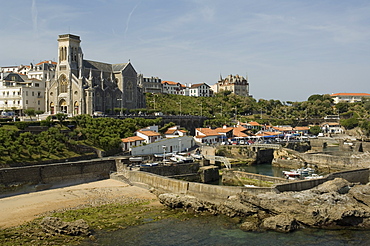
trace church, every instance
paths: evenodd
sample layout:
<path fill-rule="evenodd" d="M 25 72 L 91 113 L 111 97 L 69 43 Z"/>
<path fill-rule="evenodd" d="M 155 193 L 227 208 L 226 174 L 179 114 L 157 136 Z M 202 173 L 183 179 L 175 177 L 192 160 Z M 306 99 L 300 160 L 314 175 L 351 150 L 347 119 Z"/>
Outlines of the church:
<path fill-rule="evenodd" d="M 45 95 L 46 111 L 51 114 L 64 113 L 73 116 L 83 114 L 93 115 L 97 112 L 101 112 L 104 114 L 115 114 L 119 111 L 140 108 L 145 108 L 145 99 L 141 89 L 138 85 L 137 77 L 137 73 L 131 63 L 111 64 L 89 60 L 85 60 L 80 44 L 81 40 L 79 36 L 68 34 L 59 35 L 58 42 L 58 62 L 55 73 L 55 79 L 47 82 Z"/>

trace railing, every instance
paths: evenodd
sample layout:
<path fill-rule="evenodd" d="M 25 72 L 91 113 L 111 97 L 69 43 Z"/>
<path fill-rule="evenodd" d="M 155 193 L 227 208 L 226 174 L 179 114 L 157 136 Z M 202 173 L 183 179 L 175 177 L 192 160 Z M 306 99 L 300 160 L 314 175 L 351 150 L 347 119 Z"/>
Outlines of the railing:
<path fill-rule="evenodd" d="M 260 148 L 276 149 L 280 149 L 283 147 L 279 144 L 265 144 L 253 143 L 255 144 L 251 144 L 250 146 Z"/>
<path fill-rule="evenodd" d="M 210 160 L 218 161 L 224 163 L 224 164 L 227 169 L 230 169 L 231 167 L 231 165 L 228 159 L 229 158 L 227 158 L 223 156 L 216 156 L 208 155 L 204 155 L 204 158 Z"/>

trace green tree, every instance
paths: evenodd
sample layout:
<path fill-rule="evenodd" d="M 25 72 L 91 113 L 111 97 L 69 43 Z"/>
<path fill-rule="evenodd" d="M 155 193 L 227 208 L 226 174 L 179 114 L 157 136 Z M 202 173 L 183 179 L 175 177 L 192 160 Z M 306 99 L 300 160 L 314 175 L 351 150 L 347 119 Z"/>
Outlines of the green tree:
<path fill-rule="evenodd" d="M 24 112 L 28 117 L 29 115 L 31 122 L 32 120 L 32 116 L 36 116 L 35 110 L 33 109 L 25 109 Z"/>
<path fill-rule="evenodd" d="M 67 119 L 67 115 L 62 113 L 58 113 L 57 115 L 56 113 L 56 117 L 60 125 L 60 127 L 63 127 L 63 122 Z"/>
<path fill-rule="evenodd" d="M 352 129 L 358 126 L 359 124 L 359 120 L 356 118 L 351 118 L 347 119 L 344 119 L 340 120 L 340 124 L 347 129 Z"/>
<path fill-rule="evenodd" d="M 322 132 L 322 130 L 320 126 L 311 126 L 309 130 L 310 134 L 317 135 Z"/>

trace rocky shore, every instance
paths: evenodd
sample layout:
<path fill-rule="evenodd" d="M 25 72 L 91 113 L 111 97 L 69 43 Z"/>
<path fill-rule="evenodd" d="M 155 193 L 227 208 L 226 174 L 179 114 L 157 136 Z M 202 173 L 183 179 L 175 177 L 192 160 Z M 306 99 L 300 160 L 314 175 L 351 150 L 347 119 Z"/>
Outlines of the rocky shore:
<path fill-rule="evenodd" d="M 335 229 L 342 228 L 365 229 L 370 229 L 370 186 L 352 183 L 340 178 L 336 178 L 312 189 L 298 192 L 267 193 L 255 195 L 244 192 L 232 197 L 225 201 L 205 200 L 199 197 L 169 193 L 158 194 L 158 197 L 161 203 L 172 208 L 181 208 L 187 210 L 198 212 L 209 212 L 215 214 L 224 214 L 230 217 L 239 217 L 241 222 L 240 228 L 247 231 L 257 231 L 272 230 L 282 232 L 291 232 L 299 229 L 308 228 L 316 228 Z"/>

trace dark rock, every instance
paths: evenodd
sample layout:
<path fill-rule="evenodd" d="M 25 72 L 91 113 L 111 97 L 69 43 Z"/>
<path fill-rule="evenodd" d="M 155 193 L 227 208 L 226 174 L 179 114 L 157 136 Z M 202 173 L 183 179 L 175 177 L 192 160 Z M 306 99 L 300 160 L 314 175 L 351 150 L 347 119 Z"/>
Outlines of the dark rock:
<path fill-rule="evenodd" d="M 53 235 L 60 234 L 70 235 L 75 236 L 87 236 L 91 234 L 89 227 L 86 221 L 82 220 L 84 219 L 77 220 L 73 222 L 65 222 L 60 219 L 61 218 L 53 217 L 45 217 L 40 223 L 40 224 L 44 231 Z"/>
<path fill-rule="evenodd" d="M 350 189 L 350 187 L 352 184 L 346 180 L 341 178 L 336 178 L 333 180 L 331 180 L 324 183 L 312 189 L 313 192 L 320 193 L 338 192 L 340 194 L 347 194 Z"/>
<path fill-rule="evenodd" d="M 241 229 L 248 231 L 269 230 L 273 230 L 281 232 L 289 232 L 299 229 L 303 224 L 305 227 L 326 228 L 341 228 L 345 227 L 352 228 L 370 229 L 370 186 L 366 185 L 354 185 L 344 179 L 336 178 L 312 189 L 299 192 L 293 192 L 252 194 L 243 192 L 226 200 L 207 200 L 203 197 L 199 196 L 198 197 L 180 194 L 162 194 L 158 196 L 161 203 L 172 208 L 181 208 L 198 212 L 209 212 L 215 214 L 222 214 L 232 217 L 238 217 L 245 222 L 241 224 Z"/>
<path fill-rule="evenodd" d="M 299 223 L 291 216 L 287 214 L 278 214 L 280 215 L 269 217 L 265 219 L 264 219 L 261 225 L 262 228 L 268 230 L 272 230 L 280 232 L 291 232 L 296 230 L 299 229 Z"/>
<path fill-rule="evenodd" d="M 368 185 L 357 185 L 353 187 L 352 187 L 348 194 L 350 195 L 359 202 L 365 205 L 370 207 L 370 186 Z"/>

